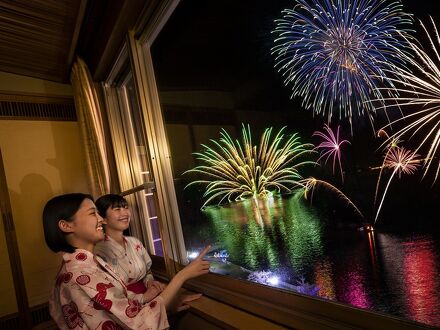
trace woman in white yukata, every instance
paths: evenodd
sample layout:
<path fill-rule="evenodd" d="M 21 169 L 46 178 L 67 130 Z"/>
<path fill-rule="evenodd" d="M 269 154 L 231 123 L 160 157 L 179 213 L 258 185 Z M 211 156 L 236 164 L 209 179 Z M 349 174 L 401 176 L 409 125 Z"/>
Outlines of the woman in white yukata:
<path fill-rule="evenodd" d="M 203 250 L 199 257 L 174 276 L 165 289 L 156 297 L 148 303 L 143 304 L 138 300 L 127 297 L 127 286 L 104 260 L 92 253 L 96 243 L 104 239 L 102 220 L 97 211 L 91 196 L 80 193 L 74 193 L 57 196 L 48 201 L 43 212 L 43 224 L 46 243 L 53 252 L 63 252 L 63 261 L 50 297 L 49 304 L 50 313 L 60 329 L 165 329 L 169 328 L 166 311 L 167 308 L 175 307 L 178 291 L 186 280 L 209 272 L 209 262 L 202 259 L 210 247 Z"/>
<path fill-rule="evenodd" d="M 104 240 L 97 243 L 95 247 L 94 253 L 103 258 L 106 262 L 110 264 L 126 285 L 130 295 L 142 295 L 147 302 L 156 297 L 165 287 L 162 283 L 155 281 L 150 270 L 152 262 L 150 257 L 144 246 L 137 238 L 129 236 L 124 236 L 124 231 L 129 228 L 131 217 L 131 212 L 129 208 L 127 200 L 122 196 L 115 194 L 107 194 L 97 199 L 95 203 L 98 211 L 103 220 L 105 235 Z"/>

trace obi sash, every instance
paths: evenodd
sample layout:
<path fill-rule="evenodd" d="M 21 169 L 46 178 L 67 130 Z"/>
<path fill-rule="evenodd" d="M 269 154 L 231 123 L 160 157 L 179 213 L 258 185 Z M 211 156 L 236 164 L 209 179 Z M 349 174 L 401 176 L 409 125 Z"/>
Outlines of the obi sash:
<path fill-rule="evenodd" d="M 126 286 L 128 290 L 134 293 L 138 294 L 142 294 L 146 292 L 147 290 L 147 289 L 143 281 L 141 279 L 140 281 L 131 283 Z"/>

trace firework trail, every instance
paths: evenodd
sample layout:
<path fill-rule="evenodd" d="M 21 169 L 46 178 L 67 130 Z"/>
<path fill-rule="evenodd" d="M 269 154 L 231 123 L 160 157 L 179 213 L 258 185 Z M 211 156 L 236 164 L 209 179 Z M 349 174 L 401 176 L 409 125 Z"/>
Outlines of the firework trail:
<path fill-rule="evenodd" d="M 381 108 L 387 110 L 397 105 L 399 108 L 406 107 L 411 107 L 411 112 L 403 117 L 393 121 L 383 128 L 403 122 L 409 122 L 408 124 L 395 133 L 390 136 L 389 139 L 399 139 L 409 134 L 411 139 L 416 136 L 420 136 L 420 142 L 418 146 L 415 150 L 417 153 L 424 145 L 429 145 L 423 163 L 425 176 L 431 167 L 438 151 L 440 143 L 440 40 L 437 28 L 431 17 L 434 32 L 432 37 L 421 21 L 420 23 L 428 39 L 432 49 L 432 57 L 425 51 L 414 41 L 408 39 L 411 49 L 417 55 L 413 58 L 407 56 L 406 61 L 411 65 L 413 69 L 396 67 L 392 69 L 398 77 L 393 81 L 400 84 L 398 90 L 403 95 L 388 99 L 392 102 Z M 440 160 L 435 171 L 434 184 L 438 177 L 440 169 Z M 412 110 L 418 107 L 421 110 Z"/>
<path fill-rule="evenodd" d="M 374 223 L 376 223 L 386 194 L 392 180 L 395 174 L 397 173 L 400 179 L 402 173 L 405 174 L 413 174 L 417 170 L 418 164 L 421 160 L 416 158 L 419 156 L 414 152 L 407 150 L 402 147 L 394 147 L 388 149 L 384 159 L 383 168 L 393 168 L 393 171 L 388 182 L 386 186 L 380 203 L 375 217 Z"/>
<path fill-rule="evenodd" d="M 384 158 L 384 162 L 382 164 L 379 168 L 380 169 L 378 178 L 375 191 L 374 200 L 374 208 L 376 205 L 377 197 L 381 179 L 382 174 L 383 170 L 385 167 L 385 160 L 386 160 L 391 149 L 392 148 L 397 147 L 400 141 L 395 139 L 390 139 L 390 138 L 386 131 L 382 129 L 380 129 L 377 133 L 377 137 L 384 137 L 389 142 L 386 146 L 386 153 Z"/>
<path fill-rule="evenodd" d="M 346 201 L 348 205 L 352 206 L 357 213 L 363 218 L 364 217 L 363 215 L 353 202 L 344 194 L 338 189 L 336 187 L 325 181 L 317 179 L 313 177 L 312 177 L 305 179 L 301 182 L 304 189 L 304 197 L 307 201 L 309 192 L 310 192 L 310 201 L 313 197 L 313 193 L 316 187 L 318 186 L 322 186 L 329 190 L 330 191 L 336 193 L 342 200 Z"/>
<path fill-rule="evenodd" d="M 292 97 L 299 96 L 303 98 L 303 106 L 318 115 L 327 116 L 329 122 L 335 114 L 339 119 L 348 118 L 351 125 L 354 110 L 358 111 L 359 115 L 367 113 L 372 124 L 372 113 L 376 110 L 371 99 L 377 99 L 382 105 L 384 97 L 396 96 L 393 81 L 389 78 L 394 76 L 391 69 L 401 63 L 407 48 L 405 36 L 412 23 L 411 16 L 402 12 L 402 4 L 398 1 L 354 0 L 298 0 L 293 9 L 282 10 L 283 17 L 275 21 L 276 27 L 272 32 L 275 36 L 274 43 L 271 52 L 275 57 L 275 68 L 284 76 L 284 84 L 292 88 Z M 378 88 L 387 87 L 385 91 Z"/>
<path fill-rule="evenodd" d="M 321 149 L 322 151 L 320 156 L 318 159 L 318 163 L 325 156 L 325 165 L 329 159 L 329 158 L 333 157 L 333 164 L 332 168 L 333 170 L 333 174 L 335 174 L 335 169 L 336 159 L 338 162 L 342 180 L 343 183 L 344 177 L 341 162 L 341 148 L 340 148 L 342 144 L 346 143 L 350 144 L 349 140 L 340 140 L 339 135 L 339 124 L 335 134 L 328 125 L 325 124 L 324 127 L 325 132 L 320 132 L 318 131 L 314 132 L 312 136 L 319 136 L 324 140 L 314 149 Z"/>

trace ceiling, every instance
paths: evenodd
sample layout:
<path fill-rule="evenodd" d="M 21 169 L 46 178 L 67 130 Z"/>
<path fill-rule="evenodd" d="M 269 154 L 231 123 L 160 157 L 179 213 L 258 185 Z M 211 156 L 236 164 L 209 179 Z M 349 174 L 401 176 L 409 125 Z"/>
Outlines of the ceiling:
<path fill-rule="evenodd" d="M 87 64 L 95 81 L 101 81 L 105 79 L 117 54 L 123 45 L 127 30 L 134 27 L 139 17 L 145 18 L 159 7 L 162 0 L 0 0 L 0 71 L 12 73 L 59 82 L 68 83 L 72 64 L 76 54 L 81 56 Z M 223 16 L 228 17 L 228 21 L 244 19 L 236 16 L 230 6 L 221 6 L 214 3 L 206 5 L 204 1 L 183 1 L 189 6 L 191 15 L 198 11 L 204 10 L 196 22 L 185 22 L 185 37 L 173 42 L 173 51 L 166 51 L 155 58 L 170 60 L 164 70 L 169 72 L 170 77 L 184 77 L 186 84 L 189 77 L 198 74 L 193 71 L 176 76 L 173 65 L 175 53 L 182 57 L 187 47 L 193 47 L 186 36 L 191 36 L 190 41 L 199 36 L 205 40 L 212 40 L 212 37 L 206 35 L 206 28 L 210 27 L 217 35 L 217 40 L 227 37 L 237 41 L 232 49 L 223 49 L 224 43 L 218 43 L 218 52 L 225 55 L 220 59 L 227 62 L 230 57 L 240 55 L 236 50 L 242 51 L 242 40 L 248 39 L 248 26 L 244 24 L 242 31 L 229 31 L 225 25 L 212 25 L 212 16 L 205 13 L 223 10 Z M 432 9 L 437 0 L 424 0 L 422 6 L 418 0 L 404 0 L 405 10 L 413 13 L 419 18 L 425 18 L 427 10 L 437 20 L 439 15 Z M 250 1 L 242 1 L 248 12 L 248 16 L 255 16 L 256 5 L 249 6 Z M 200 62 L 206 62 L 211 58 L 200 51 Z M 264 2 L 258 6 L 263 8 L 271 7 Z M 241 54 L 253 58 L 255 54 Z M 251 20 L 251 24 L 262 24 Z M 174 31 L 167 34 L 174 37 Z M 221 80 L 221 71 L 217 80 Z M 288 0 L 278 1 L 290 3 Z"/>
<path fill-rule="evenodd" d="M 1 0 L 0 5 L 0 71 L 4 71 L 22 75 L 27 75 L 48 80 L 61 81 L 66 81 L 75 49 L 80 27 L 84 12 L 85 1 L 71 0 L 15 0 L 5 1 Z"/>
<path fill-rule="evenodd" d="M 111 61 L 122 46 L 126 31 L 134 25 L 146 5 L 158 1 L 131 0 L 0 0 L 0 71 L 39 78 L 52 81 L 68 83 L 71 67 L 76 54 L 84 58 L 95 80 L 102 80 L 111 65 Z"/>

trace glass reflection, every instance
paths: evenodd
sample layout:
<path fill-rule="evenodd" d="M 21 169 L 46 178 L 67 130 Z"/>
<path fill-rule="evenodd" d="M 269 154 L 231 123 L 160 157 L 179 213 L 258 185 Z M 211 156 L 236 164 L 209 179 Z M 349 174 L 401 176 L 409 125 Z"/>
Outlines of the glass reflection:
<path fill-rule="evenodd" d="M 204 227 L 197 223 L 198 230 L 186 228 L 186 233 L 193 232 L 193 240 L 202 239 L 213 243 L 214 249 L 210 257 L 213 261 L 212 272 L 223 274 L 305 294 L 349 304 L 356 307 L 387 313 L 440 327 L 440 300 L 438 296 L 440 275 L 437 265 L 439 257 L 439 248 L 433 235 L 423 236 L 381 233 L 340 228 L 331 224 L 317 209 L 302 198 L 302 194 L 298 193 L 281 197 L 272 197 L 265 199 L 251 199 L 220 206 L 206 207 L 202 212 L 205 217 Z"/>
<path fill-rule="evenodd" d="M 440 324 L 439 297 L 438 298 L 439 287 L 436 278 L 439 274 L 435 261 L 436 260 L 433 249 L 433 242 L 425 239 L 407 242 L 403 243 L 404 251 L 404 257 L 403 262 L 405 291 L 406 299 L 406 307 L 408 315 L 413 319 L 421 322 L 428 323 L 434 318 L 438 324 Z"/>
<path fill-rule="evenodd" d="M 321 229 L 320 221 L 309 206 L 305 205 L 300 193 L 285 198 L 273 197 L 266 199 L 251 199 L 222 206 L 208 207 L 203 211 L 213 226 L 213 234 L 217 249 L 225 250 L 229 253 L 228 261 L 246 268 L 251 272 L 267 270 L 281 274 L 286 284 L 297 285 L 303 285 L 307 283 L 304 279 L 304 275 L 312 266 L 309 261 L 316 258 L 322 254 Z"/>

